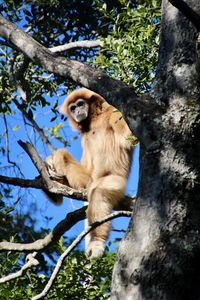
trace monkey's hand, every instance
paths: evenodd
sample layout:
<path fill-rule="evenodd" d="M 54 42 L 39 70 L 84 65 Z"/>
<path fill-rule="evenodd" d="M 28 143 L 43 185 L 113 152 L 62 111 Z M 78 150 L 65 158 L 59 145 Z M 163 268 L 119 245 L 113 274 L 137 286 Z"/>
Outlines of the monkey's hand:
<path fill-rule="evenodd" d="M 86 255 L 91 259 L 101 257 L 103 255 L 105 246 L 104 245 L 104 241 L 96 240 L 92 241 L 91 241 L 88 246 L 86 250 Z"/>
<path fill-rule="evenodd" d="M 63 184 L 65 184 L 65 176 L 60 174 L 59 175 L 54 166 L 53 157 L 54 156 L 48 156 L 45 160 L 45 162 L 49 175 L 51 179 Z"/>

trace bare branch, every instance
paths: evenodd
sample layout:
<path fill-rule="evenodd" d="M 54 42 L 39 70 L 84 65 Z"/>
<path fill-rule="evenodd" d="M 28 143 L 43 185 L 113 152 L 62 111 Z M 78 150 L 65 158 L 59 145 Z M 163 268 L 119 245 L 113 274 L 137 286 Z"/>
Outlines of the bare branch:
<path fill-rule="evenodd" d="M 34 257 L 37 255 L 37 252 L 33 252 L 35 253 L 28 254 L 27 258 L 26 259 L 27 261 L 23 267 L 18 271 L 14 273 L 12 273 L 8 275 L 1 278 L 0 279 L 0 283 L 4 283 L 8 281 L 12 280 L 19 277 L 23 275 L 25 271 L 33 266 L 35 266 L 39 265 L 39 261 Z"/>
<path fill-rule="evenodd" d="M 16 105 L 17 107 L 22 113 L 28 121 L 30 121 L 33 126 L 38 133 L 43 142 L 46 144 L 50 151 L 54 152 L 56 149 L 51 143 L 47 137 L 44 133 L 43 129 L 39 127 L 39 126 L 35 120 L 29 115 L 21 104 L 15 99 L 13 99 L 13 101 Z M 18 85 L 18 91 L 21 95 L 22 99 L 23 97 L 23 93 L 25 93 L 22 88 L 22 87 Z"/>
<path fill-rule="evenodd" d="M 17 166 L 15 162 L 13 161 L 11 161 L 10 156 L 9 142 L 8 127 L 7 120 L 5 115 L 3 115 L 3 117 L 5 128 L 6 144 L 6 150 L 7 160 L 9 163 L 15 165 L 13 166 Z"/>
<path fill-rule="evenodd" d="M 87 201 L 87 191 L 84 189 L 76 190 L 68 186 L 59 183 L 50 179 L 49 180 L 51 181 L 52 185 L 48 189 L 44 187 L 44 183 L 42 178 L 30 179 L 24 179 L 16 177 L 9 177 L 0 175 L 0 182 L 11 185 L 18 186 L 26 188 L 31 188 L 42 189 L 43 191 L 53 193 L 57 195 L 61 195 L 75 200 L 82 201 Z M 116 210 L 123 210 L 132 211 L 135 199 L 136 198 L 126 195 L 122 201 L 120 202 L 119 207 L 116 208 Z"/>
<path fill-rule="evenodd" d="M 21 83 L 23 79 L 24 81 L 23 75 L 28 67 L 30 61 L 26 56 L 23 61 L 17 71 L 17 72 L 14 73 L 13 66 L 14 68 L 14 60 L 11 60 L 12 63 L 10 69 L 10 79 L 12 82 L 16 87 L 23 101 L 26 102 L 28 101 L 27 97 L 27 93 L 23 87 L 19 82 L 20 81 Z M 17 107 L 22 113 L 25 118 L 32 124 L 34 128 L 38 133 L 43 142 L 47 145 L 50 151 L 54 152 L 56 150 L 55 149 L 47 137 L 44 133 L 43 129 L 39 127 L 37 123 L 32 116 L 29 115 L 23 105 L 21 104 L 14 98 L 13 101 Z M 26 87 L 27 86 L 27 82 L 25 82 Z"/>
<path fill-rule="evenodd" d="M 64 190 L 65 194 L 67 190 L 67 195 L 72 198 L 71 196 L 73 193 L 73 199 L 79 199 L 86 200 L 86 193 L 84 190 L 78 191 L 61 184 L 55 181 L 53 181 L 49 178 L 49 174 L 47 170 L 46 165 L 42 160 L 38 154 L 35 148 L 29 142 L 25 143 L 21 141 L 17 141 L 20 145 L 27 153 L 36 167 L 42 178 L 43 182 L 43 189 L 49 196 L 49 197 L 51 201 L 51 198 L 56 205 L 56 200 L 58 197 L 58 195 L 61 195 L 64 187 Z"/>
<path fill-rule="evenodd" d="M 0 176 L 0 182 L 13 185 L 16 186 L 25 187 L 23 188 L 31 187 L 29 188 L 43 189 L 43 183 L 41 178 L 35 179 L 24 179 L 16 177 L 9 177 L 1 175 Z"/>
<path fill-rule="evenodd" d="M 9 139 L 8 127 L 7 120 L 5 115 L 3 115 L 3 117 L 5 128 L 6 144 L 6 152 L 8 164 L 9 163 L 11 164 L 18 169 L 20 174 L 23 175 L 21 171 L 19 166 L 18 166 L 16 162 L 12 161 L 11 162 L 10 155 Z"/>
<path fill-rule="evenodd" d="M 70 50 L 76 48 L 91 48 L 102 47 L 103 43 L 103 42 L 97 40 L 95 41 L 83 40 L 85 41 L 78 41 L 69 43 L 65 45 L 58 46 L 50 48 L 49 49 L 50 51 L 54 53 L 61 52 L 68 50 Z"/>
<path fill-rule="evenodd" d="M 195 12 L 185 1 L 181 0 L 169 0 L 170 3 L 174 6 L 180 11 L 191 21 L 198 31 L 200 31 L 200 15 Z"/>
<path fill-rule="evenodd" d="M 85 219 L 87 206 L 85 206 L 73 212 L 67 214 L 65 218 L 56 225 L 55 227 L 45 238 L 37 240 L 32 243 L 28 243 L 24 244 L 20 243 L 5 242 L 0 242 L 0 251 L 6 250 L 11 251 L 36 251 L 43 250 L 51 245 L 51 244 L 56 242 L 64 233 L 70 229 L 78 222 Z"/>
<path fill-rule="evenodd" d="M 0 182 L 26 188 L 31 188 L 42 189 L 43 191 L 65 196 L 75 200 L 83 201 L 87 201 L 87 193 L 85 189 L 77 190 L 73 189 L 68 186 L 61 184 L 55 181 L 49 179 L 51 182 L 51 186 L 47 187 L 45 187 L 44 183 L 42 178 L 30 179 L 24 179 L 16 177 L 9 177 L 0 175 Z M 127 201 L 131 201 L 132 197 L 126 196 L 128 197 Z"/>
<path fill-rule="evenodd" d="M 86 228 L 73 242 L 65 251 L 60 257 L 57 262 L 56 266 L 48 282 L 43 291 L 39 294 L 33 297 L 32 300 L 37 300 L 42 298 L 46 296 L 52 286 L 53 283 L 61 267 L 63 262 L 66 258 L 89 232 L 93 230 L 95 228 L 101 225 L 106 222 L 116 218 L 121 217 L 119 216 L 131 217 L 132 213 L 130 212 L 123 211 L 119 211 L 109 215 L 98 221 L 97 221 Z"/>

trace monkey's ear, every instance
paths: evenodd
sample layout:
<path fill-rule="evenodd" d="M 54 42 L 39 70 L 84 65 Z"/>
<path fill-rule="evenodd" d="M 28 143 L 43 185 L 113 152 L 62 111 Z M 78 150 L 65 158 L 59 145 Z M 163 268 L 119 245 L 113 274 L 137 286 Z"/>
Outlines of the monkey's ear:
<path fill-rule="evenodd" d="M 67 99 L 65 99 L 59 110 L 62 114 L 67 115 L 68 114 L 67 107 L 68 107 L 67 104 Z"/>

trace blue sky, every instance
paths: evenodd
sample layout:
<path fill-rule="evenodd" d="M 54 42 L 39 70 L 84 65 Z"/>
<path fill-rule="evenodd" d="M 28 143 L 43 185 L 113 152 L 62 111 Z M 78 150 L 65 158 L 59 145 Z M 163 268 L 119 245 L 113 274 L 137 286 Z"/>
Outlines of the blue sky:
<path fill-rule="evenodd" d="M 41 191 L 34 189 L 24 190 L 26 189 L 18 189 L 13 187 L 14 198 L 8 201 L 12 204 L 20 194 L 23 195 L 23 199 L 19 201 L 15 207 L 18 212 L 22 211 L 30 210 L 31 204 L 36 204 L 37 208 L 37 211 L 30 211 L 37 220 L 37 228 L 43 227 L 52 229 L 55 225 L 65 217 L 68 212 L 78 209 L 83 205 L 83 202 L 66 198 L 65 197 L 62 206 L 56 206 L 49 201 Z M 16 109 L 14 116 L 7 117 L 8 128 L 9 130 L 9 137 L 10 159 L 17 162 L 21 167 L 21 169 L 26 178 L 33 178 L 38 175 L 38 173 L 28 156 L 18 144 L 17 140 L 22 139 L 24 142 L 28 140 L 27 134 L 36 144 L 36 148 L 43 159 L 50 154 L 49 150 L 43 144 L 40 138 L 36 137 L 30 125 L 25 127 L 20 112 Z M 78 135 L 76 132 L 72 131 L 67 121 L 66 121 L 63 129 L 71 146 L 66 149 L 78 160 L 80 160 L 82 153 L 81 142 L 80 135 L 77 140 L 73 138 Z M 138 157 L 139 153 L 139 148 L 137 145 L 135 148 L 132 167 L 127 186 L 127 194 L 131 195 L 135 195 L 137 190 L 138 179 L 139 161 Z M 52 114 L 50 110 L 38 109 L 36 110 L 35 119 L 41 128 L 53 126 L 49 120 L 52 118 Z M 13 169 L 9 168 L 3 168 L 5 165 L 9 167 L 6 156 L 1 156 L 0 172 L 2 175 L 13 176 L 21 176 L 18 171 L 13 175 Z M 80 222 L 65 234 L 69 237 L 74 237 L 82 231 L 84 227 L 84 222 Z M 117 229 L 126 229 L 128 222 L 128 218 L 119 218 L 113 221 L 113 227 Z M 2 115 L 0 118 L 0 134 L 5 136 L 5 127 Z M 123 233 L 116 232 L 112 232 L 110 236 L 111 240 L 123 236 Z M 63 147 L 55 138 L 50 141 L 58 148 Z M 62 105 L 63 97 L 59 99 L 59 105 Z M 17 130 L 13 130 L 16 126 L 20 126 Z M 59 119 L 54 122 L 58 123 L 62 120 Z M 54 99 L 48 99 L 52 103 Z"/>

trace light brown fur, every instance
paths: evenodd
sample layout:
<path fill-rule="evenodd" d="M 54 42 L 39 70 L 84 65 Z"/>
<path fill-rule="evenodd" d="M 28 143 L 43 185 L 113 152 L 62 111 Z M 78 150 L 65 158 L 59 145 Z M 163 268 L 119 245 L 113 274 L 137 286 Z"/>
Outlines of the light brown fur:
<path fill-rule="evenodd" d="M 127 138 L 132 135 L 120 112 L 118 112 L 99 95 L 87 89 L 83 88 L 79 90 L 72 92 L 64 102 L 61 108 L 61 112 L 67 115 L 73 128 L 81 132 L 82 138 L 83 155 L 80 164 L 68 153 L 63 149 L 58 150 L 54 153 L 53 162 L 55 170 L 62 175 L 65 175 L 71 187 L 76 188 L 86 187 L 88 191 L 88 199 L 89 203 L 87 213 L 89 224 L 111 213 L 113 209 L 119 202 L 123 198 L 129 173 L 132 158 L 133 144 Z M 110 229 L 110 221 L 94 229 L 91 234 L 91 241 L 86 252 L 92 256 L 99 256 L 103 254 L 104 244 L 108 237 Z M 87 119 L 77 124 L 72 117 L 68 108 L 70 103 L 74 102 L 79 98 L 87 100 L 90 107 Z"/>

